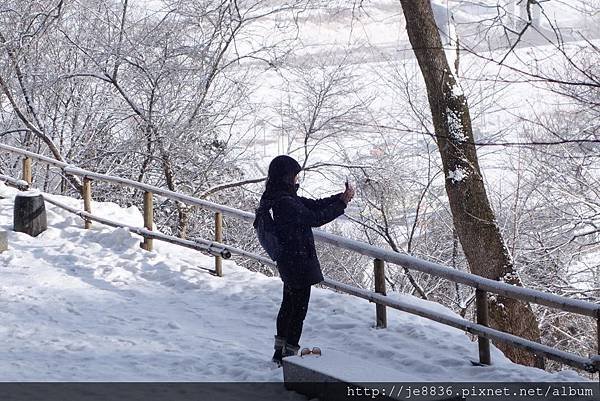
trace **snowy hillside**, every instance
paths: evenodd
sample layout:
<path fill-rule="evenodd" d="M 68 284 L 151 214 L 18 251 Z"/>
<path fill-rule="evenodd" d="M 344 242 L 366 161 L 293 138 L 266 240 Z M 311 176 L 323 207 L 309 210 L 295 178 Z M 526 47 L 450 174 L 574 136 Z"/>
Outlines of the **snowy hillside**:
<path fill-rule="evenodd" d="M 125 230 L 108 228 L 97 224 L 89 231 L 82 230 L 81 220 L 47 203 L 49 229 L 35 239 L 20 233 L 9 232 L 9 251 L 0 254 L 0 316 L 3 322 L 0 331 L 3 353 L 0 363 L 0 378 L 10 381 L 54 380 L 67 381 L 282 381 L 282 370 L 274 367 L 270 361 L 276 315 L 281 297 L 281 281 L 242 269 L 230 261 L 224 261 L 224 278 L 214 277 L 197 267 L 212 267 L 213 259 L 193 251 L 158 242 L 153 253 L 139 249 L 139 239 Z M 503 381 L 582 380 L 574 371 L 563 371 L 555 374 L 512 364 L 496 349 L 492 349 L 493 367 L 473 367 L 469 360 L 477 360 L 477 344 L 461 331 L 390 309 L 388 330 L 374 329 L 374 304 L 320 288 L 314 288 L 301 346 L 321 346 L 326 359 L 328 351 L 336 351 L 369 361 L 411 380 Z M 123 209 L 111 203 L 93 203 L 94 214 L 138 226 L 143 218 L 136 208 Z M 16 190 L 0 185 L 0 230 L 12 229 L 12 204 Z M 391 294 L 398 297 L 453 314 L 441 306 L 398 294 Z M 64 203 L 79 207 L 81 201 L 57 196 Z"/>

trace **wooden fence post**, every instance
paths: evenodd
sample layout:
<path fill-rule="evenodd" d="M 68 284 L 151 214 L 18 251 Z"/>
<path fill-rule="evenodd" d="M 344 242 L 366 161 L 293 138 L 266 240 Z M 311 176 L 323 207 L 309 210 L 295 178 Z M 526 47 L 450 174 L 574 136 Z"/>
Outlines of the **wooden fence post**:
<path fill-rule="evenodd" d="M 146 229 L 151 231 L 153 228 L 153 192 L 144 191 L 144 226 Z M 153 251 L 153 238 L 145 238 L 141 245 L 141 247 L 147 251 Z"/>
<path fill-rule="evenodd" d="M 385 268 L 384 261 L 379 259 L 374 259 L 374 270 L 375 292 L 380 293 L 378 294 L 386 295 Z M 377 328 L 387 328 L 387 318 L 386 305 L 376 304 L 376 312 Z"/>
<path fill-rule="evenodd" d="M 487 292 L 476 288 L 476 303 L 477 323 L 484 326 L 489 326 L 489 314 L 488 305 Z M 478 337 L 479 357 L 481 364 L 490 365 L 491 363 L 490 348 L 490 344 L 489 339 L 481 336 Z"/>
<path fill-rule="evenodd" d="M 221 244 L 222 240 L 222 214 L 219 212 L 215 212 L 215 241 Z M 219 256 L 215 256 L 215 274 L 220 277 L 224 276 L 223 275 L 222 268 L 222 258 Z"/>
<path fill-rule="evenodd" d="M 597 362 L 598 374 L 598 380 L 600 384 L 600 311 L 598 311 L 597 324 L 597 352 L 598 358 Z"/>
<path fill-rule="evenodd" d="M 84 177 L 83 180 L 82 195 L 84 203 L 84 211 L 91 214 L 91 204 L 92 194 L 91 181 L 88 177 Z M 84 227 L 86 229 L 90 229 L 92 224 L 91 220 L 85 218 Z"/>
<path fill-rule="evenodd" d="M 9 232 L 0 230 L 0 253 L 1 253 L 8 250 L 8 233 Z"/>
<path fill-rule="evenodd" d="M 27 157 L 26 156 L 23 160 L 22 167 L 23 168 L 22 175 L 22 179 L 28 183 L 31 187 L 32 181 L 32 162 L 31 158 Z"/>

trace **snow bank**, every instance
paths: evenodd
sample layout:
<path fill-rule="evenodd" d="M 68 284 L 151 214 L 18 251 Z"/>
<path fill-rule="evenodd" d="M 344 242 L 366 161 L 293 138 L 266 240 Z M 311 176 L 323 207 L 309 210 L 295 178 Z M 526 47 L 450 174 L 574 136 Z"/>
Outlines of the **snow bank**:
<path fill-rule="evenodd" d="M 129 381 L 282 381 L 282 370 L 274 368 L 271 361 L 275 320 L 281 298 L 282 287 L 279 278 L 270 278 L 245 270 L 229 260 L 223 263 L 225 278 L 215 277 L 199 269 L 212 267 L 213 259 L 190 250 L 157 241 L 155 252 L 144 252 L 139 247 L 139 238 L 125 230 L 106 228 L 96 223 L 91 230 L 82 230 L 82 220 L 47 204 L 49 229 L 36 238 L 10 231 L 8 237 L 10 249 L 0 255 L 0 290 L 1 316 L 0 339 L 4 345 L 0 366 L 2 380 Z M 395 310 L 388 310 L 389 329 L 375 329 L 375 306 L 363 300 L 319 288 L 314 288 L 300 346 L 321 346 L 325 355 L 350 355 L 417 380 L 486 381 L 583 380 L 574 371 L 550 373 L 513 364 L 492 346 L 493 367 L 474 367 L 470 361 L 478 359 L 477 344 L 461 331 Z M 93 202 L 92 209 L 101 216 L 142 226 L 141 212 L 134 208 L 122 209 L 114 204 Z M 11 230 L 14 189 L 0 186 L 0 230 Z M 440 305 L 402 294 L 389 295 L 449 314 L 454 313 Z M 62 202 L 77 205 L 82 201 L 58 196 Z M 339 360 L 339 369 L 346 369 L 343 360 Z"/>

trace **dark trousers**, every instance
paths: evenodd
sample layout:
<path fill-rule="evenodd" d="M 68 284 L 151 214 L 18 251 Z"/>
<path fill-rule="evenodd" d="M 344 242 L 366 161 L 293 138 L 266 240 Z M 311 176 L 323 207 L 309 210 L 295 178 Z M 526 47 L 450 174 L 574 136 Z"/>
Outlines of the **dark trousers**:
<path fill-rule="evenodd" d="M 307 313 L 310 296 L 311 287 L 297 288 L 290 287 L 284 284 L 283 289 L 283 297 L 280 309 L 277 318 L 277 336 L 286 338 L 287 343 L 294 346 L 298 346 L 299 340 L 302 332 L 303 322 Z"/>

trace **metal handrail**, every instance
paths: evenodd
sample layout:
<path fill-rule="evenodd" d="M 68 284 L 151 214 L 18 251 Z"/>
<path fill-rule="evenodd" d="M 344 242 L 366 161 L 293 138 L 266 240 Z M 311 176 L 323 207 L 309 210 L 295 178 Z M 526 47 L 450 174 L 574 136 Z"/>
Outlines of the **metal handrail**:
<path fill-rule="evenodd" d="M 367 256 L 418 271 L 447 279 L 454 282 L 459 283 L 507 297 L 535 303 L 578 314 L 600 318 L 600 305 L 585 301 L 567 298 L 537 290 L 516 286 L 453 269 L 434 262 L 427 261 L 408 255 L 383 249 L 373 245 L 315 229 L 314 236 L 317 241 L 325 242 Z M 30 157 L 62 168 L 65 173 L 88 178 L 125 185 L 141 190 L 146 191 L 188 204 L 205 208 L 247 221 L 252 222 L 256 216 L 252 213 L 244 211 L 150 185 L 119 177 L 102 174 L 79 168 L 30 152 L 7 145 L 0 144 L 0 149 Z"/>
<path fill-rule="evenodd" d="M 514 345 L 550 359 L 576 367 L 592 373 L 598 371 L 594 358 L 588 358 L 572 353 L 563 351 L 529 340 L 482 325 L 475 323 L 463 318 L 442 314 L 422 306 L 400 300 L 392 299 L 384 295 L 361 289 L 330 279 L 326 279 L 323 283 L 325 286 L 380 304 L 402 311 L 429 319 L 445 325 L 457 328 L 464 331 L 478 336 L 503 342 Z"/>
<path fill-rule="evenodd" d="M 186 240 L 146 229 L 112 221 L 108 219 L 96 216 L 90 213 L 85 212 L 69 206 L 55 200 L 45 194 L 41 194 L 46 201 L 56 206 L 79 216 L 83 219 L 92 220 L 111 227 L 118 228 L 124 228 L 131 232 L 141 236 L 159 240 L 170 243 L 208 253 L 213 256 L 219 256 L 228 259 L 232 256 L 229 248 L 235 249 L 235 248 L 222 244 L 206 240 Z"/>
<path fill-rule="evenodd" d="M 360 241 L 350 239 L 319 230 L 314 230 L 315 239 L 377 259 L 440 277 L 470 286 L 478 290 L 491 292 L 507 297 L 544 305 L 571 312 L 596 318 L 600 328 L 600 305 L 589 302 L 566 298 L 536 290 L 515 286 L 457 270 L 435 263 L 419 259 L 412 256 L 386 250 Z M 497 340 L 523 348 L 542 356 L 580 368 L 592 373 L 600 371 L 600 354 L 589 358 L 562 351 L 463 319 L 437 313 L 424 308 L 389 298 L 380 294 L 355 287 L 327 278 L 322 282 L 325 286 L 396 309 L 421 316 L 466 331 L 484 338 Z M 83 169 L 36 154 L 6 145 L 0 143 L 0 149 L 60 167 L 65 173 L 85 178 L 120 184 L 156 194 L 188 204 L 198 206 L 250 222 L 254 220 L 254 214 L 150 185 L 118 177 L 97 173 Z M 277 266 L 270 259 L 231 247 L 226 247 L 233 253 L 245 256 L 271 266 Z M 72 211 L 85 218 L 91 218 L 91 214 L 78 211 Z M 140 235 L 157 235 L 151 231 L 144 230 Z M 10 179 L 14 182 L 24 182 L 21 180 Z"/>

